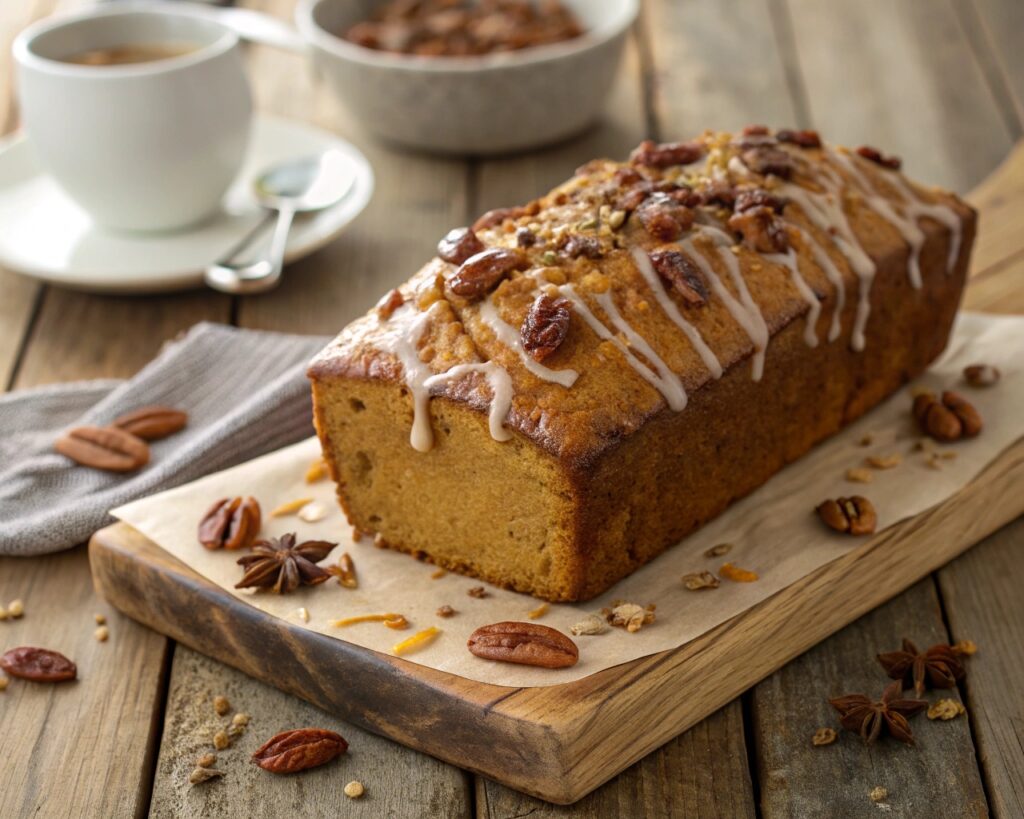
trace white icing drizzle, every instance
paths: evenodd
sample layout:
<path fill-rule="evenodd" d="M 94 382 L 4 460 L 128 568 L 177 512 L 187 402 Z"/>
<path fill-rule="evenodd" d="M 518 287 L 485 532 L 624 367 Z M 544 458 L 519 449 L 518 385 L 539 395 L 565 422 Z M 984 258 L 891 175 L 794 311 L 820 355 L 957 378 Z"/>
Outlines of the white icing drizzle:
<path fill-rule="evenodd" d="M 710 236 L 715 242 L 715 248 L 739 294 L 739 300 L 724 286 L 711 264 L 695 244 L 692 236 L 679 242 L 709 281 L 713 291 L 723 302 L 730 313 L 746 332 L 754 346 L 754 355 L 752 361 L 752 379 L 759 382 L 763 374 L 764 359 L 769 337 L 768 329 L 761 312 L 751 296 L 742 275 L 738 261 L 730 248 L 734 242 L 733 238 L 720 229 L 703 225 L 694 225 L 694 232 Z"/>
<path fill-rule="evenodd" d="M 865 343 L 865 328 L 870 312 L 870 291 L 876 271 L 876 265 L 863 249 L 851 228 L 841 204 L 838 187 L 839 181 L 832 176 L 825 193 L 814 192 L 792 183 L 784 183 L 778 190 L 790 200 L 797 203 L 815 226 L 832 237 L 837 247 L 847 260 L 859 280 L 858 303 L 851 338 L 851 347 L 856 351 L 864 350 Z"/>
<path fill-rule="evenodd" d="M 708 346 L 696 328 L 684 318 L 666 291 L 646 252 L 638 247 L 634 247 L 631 252 L 638 268 L 650 287 L 663 311 L 682 331 L 694 347 L 704 364 L 715 379 L 720 378 L 723 371 L 720 362 Z"/>
<path fill-rule="evenodd" d="M 478 372 L 484 374 L 492 392 L 489 414 L 489 425 L 491 437 L 500 443 L 512 439 L 512 433 L 503 425 L 511 407 L 513 395 L 513 389 L 511 379 L 507 371 L 493 361 L 479 363 L 468 363 L 455 365 L 445 372 L 430 376 L 422 384 L 428 391 L 436 386 L 461 377 L 469 373 Z"/>
<path fill-rule="evenodd" d="M 816 325 L 821 313 L 821 305 L 816 295 L 799 272 L 798 258 L 794 250 L 791 246 L 785 254 L 781 253 L 764 254 L 764 258 L 771 262 L 787 267 L 790 271 L 792 282 L 809 306 L 804 335 L 804 339 L 808 346 L 813 348 L 818 346 L 818 339 L 816 331 Z"/>
<path fill-rule="evenodd" d="M 904 196 L 908 204 L 908 210 L 915 218 L 924 216 L 929 217 L 950 229 L 951 237 L 947 260 L 947 275 L 953 272 L 959 256 L 962 239 L 962 221 L 955 211 L 951 207 L 938 203 L 933 204 L 925 202 L 916 197 L 906 183 L 898 173 L 894 173 L 889 180 Z"/>
<path fill-rule="evenodd" d="M 845 287 L 841 273 L 829 255 L 811 235 L 795 224 L 790 223 L 789 227 L 801 236 L 813 255 L 816 263 L 824 272 L 829 281 L 836 288 L 836 303 L 827 337 L 830 342 L 835 340 L 841 334 L 841 316 L 845 306 L 846 294 Z"/>
<path fill-rule="evenodd" d="M 599 337 L 612 343 L 622 352 L 627 361 L 640 376 L 660 392 L 671 409 L 679 411 L 685 408 L 687 401 L 686 393 L 680 380 L 653 351 L 644 339 L 637 334 L 623 318 L 615 306 L 610 293 L 601 294 L 596 298 L 612 322 L 651 363 L 660 368 L 664 374 L 659 375 L 637 358 L 630 349 L 595 316 L 580 296 L 576 293 L 571 284 L 566 284 L 558 288 L 560 294 L 572 302 L 575 310 Z"/>
<path fill-rule="evenodd" d="M 567 388 L 572 386 L 580 375 L 573 369 L 553 370 L 536 361 L 523 348 L 519 330 L 501 318 L 496 306 L 490 297 L 481 302 L 478 315 L 481 321 L 488 326 L 495 335 L 498 341 L 516 352 L 526 369 L 538 378 L 561 385 Z"/>
<path fill-rule="evenodd" d="M 425 384 L 432 374 L 430 367 L 420 359 L 417 348 L 430 322 L 436 308 L 442 302 L 437 302 L 426 311 L 420 313 L 411 302 L 406 302 L 392 313 L 387 320 L 378 319 L 381 331 L 376 344 L 381 350 L 392 353 L 402 364 L 405 383 L 413 398 L 413 422 L 409 441 L 416 451 L 427 452 L 433 447 L 433 435 L 429 414 L 429 391 Z"/>

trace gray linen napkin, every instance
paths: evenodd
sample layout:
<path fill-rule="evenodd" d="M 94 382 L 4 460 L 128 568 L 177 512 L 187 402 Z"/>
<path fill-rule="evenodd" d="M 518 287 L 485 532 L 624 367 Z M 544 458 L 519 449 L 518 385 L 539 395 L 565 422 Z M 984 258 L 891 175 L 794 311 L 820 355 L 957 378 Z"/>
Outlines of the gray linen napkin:
<path fill-rule="evenodd" d="M 136 498 L 189 481 L 284 446 L 313 434 L 309 385 L 304 374 L 308 361 L 329 340 L 321 337 L 284 335 L 204 323 L 195 325 L 181 340 L 169 343 L 155 359 L 129 381 L 96 381 L 52 386 L 0 395 L 0 555 L 32 555 L 59 551 L 83 542 L 96 530 L 112 520 L 107 511 Z M 53 441 L 67 428 L 84 425 L 103 425 L 124 412 L 152 403 L 177 407 L 189 413 L 189 425 L 177 434 L 151 444 L 151 462 L 138 472 L 121 475 L 78 466 L 52 449 Z"/>

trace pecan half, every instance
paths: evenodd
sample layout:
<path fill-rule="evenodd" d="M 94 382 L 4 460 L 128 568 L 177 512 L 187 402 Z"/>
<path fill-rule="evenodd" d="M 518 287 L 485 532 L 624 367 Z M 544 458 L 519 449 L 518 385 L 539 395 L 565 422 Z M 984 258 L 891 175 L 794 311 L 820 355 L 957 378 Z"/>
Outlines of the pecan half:
<path fill-rule="evenodd" d="M 887 156 L 877 149 L 871 146 L 863 145 L 856 149 L 856 154 L 875 163 L 892 170 L 900 170 L 902 163 L 901 158 L 894 156 Z"/>
<path fill-rule="evenodd" d="M 261 507 L 254 497 L 222 498 L 214 503 L 201 520 L 198 527 L 198 539 L 203 546 L 210 550 L 221 549 L 234 550 L 251 547 L 254 542 L 261 526 Z"/>
<path fill-rule="evenodd" d="M 794 163 L 789 154 L 779 148 L 768 145 L 762 145 L 743 150 L 740 155 L 740 159 L 748 168 L 756 173 L 764 175 L 770 174 L 783 178 L 789 178 L 794 170 Z"/>
<path fill-rule="evenodd" d="M 659 250 L 648 253 L 654 270 L 683 298 L 688 306 L 703 306 L 707 300 L 707 292 L 699 270 L 695 264 L 681 252 L 674 250 Z"/>
<path fill-rule="evenodd" d="M 536 245 L 538 238 L 536 233 L 526 227 L 521 227 L 517 229 L 515 234 L 517 247 L 526 248 Z"/>
<path fill-rule="evenodd" d="M 71 430 L 55 442 L 54 447 L 56 451 L 84 466 L 115 472 L 127 472 L 136 470 L 148 463 L 150 451 L 148 445 L 144 441 L 127 431 L 111 427 L 82 427 Z"/>
<path fill-rule="evenodd" d="M 770 207 L 760 206 L 734 213 L 729 219 L 728 224 L 731 229 L 742 236 L 744 245 L 760 253 L 769 253 L 784 252 L 788 247 L 788 239 L 784 224 Z"/>
<path fill-rule="evenodd" d="M 595 237 L 591 236 L 583 236 L 576 234 L 572 234 L 566 238 L 562 247 L 563 252 L 571 258 L 577 258 L 581 256 L 591 259 L 597 259 L 602 257 L 602 252 L 599 240 Z"/>
<path fill-rule="evenodd" d="M 702 157 L 705 150 L 702 144 L 695 141 L 658 144 L 651 140 L 645 140 L 630 154 L 630 160 L 633 164 L 650 167 L 663 168 L 678 165 L 685 165 L 693 163 Z"/>
<path fill-rule="evenodd" d="M 506 621 L 480 627 L 471 634 L 467 644 L 470 652 L 481 658 L 553 669 L 574 666 L 578 660 L 578 648 L 568 637 L 554 629 L 540 624 Z"/>
<path fill-rule="evenodd" d="M 6 651 L 0 658 L 0 666 L 8 675 L 32 681 L 45 682 L 57 682 L 75 680 L 77 673 L 77 665 L 61 654 L 51 650 L 33 647 L 18 647 Z"/>
<path fill-rule="evenodd" d="M 808 149 L 813 148 L 820 148 L 822 144 L 820 137 L 817 131 L 808 129 L 800 130 L 783 129 L 776 132 L 776 137 L 779 142 L 795 144 L 802 148 Z"/>
<path fill-rule="evenodd" d="M 486 212 L 473 223 L 472 228 L 475 231 L 483 230 L 502 223 L 507 220 L 520 218 L 529 215 L 536 215 L 539 211 L 539 204 L 535 202 L 528 205 L 494 209 Z"/>
<path fill-rule="evenodd" d="M 566 337 L 570 324 L 570 303 L 565 299 L 551 297 L 545 294 L 540 294 L 533 303 L 521 327 L 521 341 L 528 354 L 540 363 L 557 350 Z"/>
<path fill-rule="evenodd" d="M 768 136 L 770 133 L 768 126 L 761 124 L 749 124 L 744 126 L 740 134 L 745 137 L 749 137 Z"/>
<path fill-rule="evenodd" d="M 529 259 L 519 250 L 499 247 L 495 247 L 483 251 L 474 255 L 465 261 L 447 284 L 454 294 L 470 299 L 481 298 L 496 287 L 511 271 L 529 268 Z"/>
<path fill-rule="evenodd" d="M 303 728 L 283 732 L 274 736 L 252 754 L 252 761 L 266 771 L 277 774 L 293 773 L 324 764 L 347 752 L 348 743 L 339 733 L 323 729 Z"/>
<path fill-rule="evenodd" d="M 877 516 L 874 508 L 870 501 L 861 496 L 853 496 L 848 498 L 841 497 L 834 500 L 830 499 L 823 502 L 816 508 L 816 512 L 824 523 L 834 530 L 852 535 L 864 535 L 874 533 L 877 522 Z"/>
<path fill-rule="evenodd" d="M 394 288 L 382 297 L 374 307 L 380 319 L 385 321 L 389 319 L 397 309 L 404 304 L 404 297 L 400 290 Z"/>
<path fill-rule="evenodd" d="M 983 423 L 979 413 L 969 402 L 956 392 L 943 391 L 941 398 L 930 392 L 925 392 L 916 396 L 912 408 L 912 413 L 922 431 L 934 439 L 944 442 L 952 442 L 964 437 L 976 437 L 982 429 Z"/>
<path fill-rule="evenodd" d="M 731 209 L 736 201 L 736 191 L 734 187 L 723 180 L 714 180 L 707 183 L 698 193 L 701 205 L 716 205 Z"/>
<path fill-rule="evenodd" d="M 740 191 L 735 195 L 734 208 L 735 212 L 740 213 L 758 207 L 768 207 L 776 213 L 781 213 L 787 201 L 761 188 L 748 188 Z"/>
<path fill-rule="evenodd" d="M 459 227 L 451 230 L 440 240 L 437 246 L 438 256 L 445 261 L 455 264 L 461 264 L 469 258 L 485 249 L 485 246 L 470 227 Z"/>
<path fill-rule="evenodd" d="M 693 210 L 680 204 L 665 193 L 655 193 L 646 199 L 636 211 L 641 223 L 650 235 L 664 242 L 673 242 L 692 226 L 696 216 Z"/>
<path fill-rule="evenodd" d="M 179 431 L 186 426 L 188 419 L 187 413 L 173 408 L 153 405 L 144 407 L 117 417 L 111 425 L 147 441 L 161 439 Z"/>
<path fill-rule="evenodd" d="M 1000 370 L 995 366 L 984 364 L 975 364 L 964 367 L 963 374 L 965 379 L 968 384 L 973 387 L 987 387 L 992 386 L 998 383 L 1001 377 Z"/>

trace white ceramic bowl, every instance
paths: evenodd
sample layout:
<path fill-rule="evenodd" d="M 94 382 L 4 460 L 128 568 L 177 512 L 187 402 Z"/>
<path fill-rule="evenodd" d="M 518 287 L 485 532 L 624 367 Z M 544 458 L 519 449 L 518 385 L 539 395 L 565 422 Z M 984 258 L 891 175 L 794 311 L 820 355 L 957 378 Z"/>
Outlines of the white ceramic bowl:
<path fill-rule="evenodd" d="M 426 57 L 376 51 L 345 41 L 339 34 L 357 22 L 367 19 L 380 0 L 300 0 L 295 19 L 303 38 L 311 45 L 316 65 L 339 98 L 364 127 L 386 141 L 425 151 L 466 154 L 491 154 L 513 152 L 558 141 L 583 131 L 597 119 L 605 104 L 630 26 L 638 13 L 638 0 L 564 0 L 587 30 L 581 37 L 550 45 L 477 57 Z"/>

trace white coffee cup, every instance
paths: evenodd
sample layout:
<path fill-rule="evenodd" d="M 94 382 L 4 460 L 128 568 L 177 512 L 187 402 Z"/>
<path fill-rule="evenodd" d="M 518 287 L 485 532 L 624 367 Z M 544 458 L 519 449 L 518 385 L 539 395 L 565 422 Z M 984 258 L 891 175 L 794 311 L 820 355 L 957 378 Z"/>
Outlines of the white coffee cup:
<path fill-rule="evenodd" d="M 252 103 L 237 34 L 213 20 L 163 9 L 113 6 L 41 21 L 24 30 L 13 43 L 23 124 L 41 162 L 61 186 L 100 225 L 114 230 L 163 231 L 185 227 L 211 216 L 243 163 L 250 130 Z M 66 61 L 83 52 L 128 46 L 161 46 L 183 50 L 180 55 L 144 62 L 110 65 L 85 65 Z"/>

